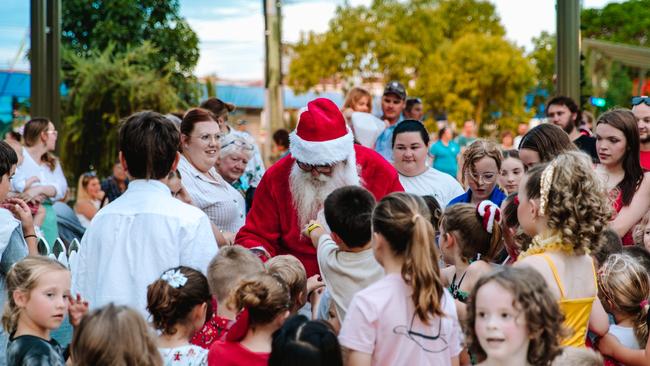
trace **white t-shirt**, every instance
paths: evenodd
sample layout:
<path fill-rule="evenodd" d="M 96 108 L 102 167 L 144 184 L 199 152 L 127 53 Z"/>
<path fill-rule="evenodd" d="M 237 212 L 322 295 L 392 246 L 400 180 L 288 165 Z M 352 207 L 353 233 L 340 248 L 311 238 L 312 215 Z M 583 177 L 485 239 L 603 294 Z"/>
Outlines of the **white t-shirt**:
<path fill-rule="evenodd" d="M 352 350 L 372 355 L 371 365 L 398 365 L 441 366 L 452 365 L 451 358 L 458 356 L 461 351 L 461 330 L 456 313 L 454 300 L 445 288 L 441 300 L 441 307 L 445 316 L 432 318 L 427 325 L 423 323 L 416 314 L 414 304 L 411 298 L 412 291 L 399 274 L 390 274 L 356 294 L 350 306 L 339 335 L 341 345 Z"/>
<path fill-rule="evenodd" d="M 72 293 L 80 293 L 89 303 L 91 308 L 95 309 L 112 302 L 118 305 L 127 305 L 139 310 L 144 317 L 148 318 L 146 293 L 148 285 L 160 277 L 165 270 L 182 265 L 196 269 L 205 274 L 210 261 L 219 251 L 208 217 L 201 210 L 172 197 L 169 187 L 157 180 L 133 180 L 123 194 L 98 212 L 83 237 L 79 249 L 77 266 L 72 275 Z"/>
<path fill-rule="evenodd" d="M 208 350 L 194 345 L 186 345 L 174 348 L 160 348 L 158 349 L 161 354 L 165 366 L 208 366 L 207 360 Z"/>
<path fill-rule="evenodd" d="M 611 324 L 608 333 L 614 335 L 622 345 L 628 348 L 635 349 L 642 349 L 638 342 L 634 333 L 634 329 L 631 327 L 625 327 L 614 324 Z"/>
<path fill-rule="evenodd" d="M 67 182 L 58 159 L 57 160 L 53 171 L 45 164 L 42 165 L 33 160 L 27 149 L 23 147 L 22 153 L 23 159 L 21 165 L 17 166 L 15 174 L 12 180 L 12 190 L 18 192 L 23 192 L 25 189 L 26 180 L 32 177 L 39 177 L 39 182 L 33 184 L 33 186 L 51 186 L 55 188 L 56 193 L 52 200 L 56 201 L 64 198 L 68 188 Z"/>
<path fill-rule="evenodd" d="M 451 200 L 465 192 L 458 181 L 448 174 L 444 173 L 432 168 L 428 168 L 425 172 L 417 176 L 410 177 L 399 174 L 399 179 L 405 191 L 405 192 L 415 194 L 420 196 L 431 195 L 435 197 L 443 210 Z"/>
<path fill-rule="evenodd" d="M 334 301 L 338 316 L 341 321 L 344 319 L 349 305 L 353 297 L 356 293 L 381 279 L 384 275 L 384 270 L 376 260 L 371 248 L 360 252 L 348 252 L 340 251 L 336 244 L 329 235 L 322 235 L 319 240 L 317 252 L 317 258 L 321 274 L 331 296 Z"/>

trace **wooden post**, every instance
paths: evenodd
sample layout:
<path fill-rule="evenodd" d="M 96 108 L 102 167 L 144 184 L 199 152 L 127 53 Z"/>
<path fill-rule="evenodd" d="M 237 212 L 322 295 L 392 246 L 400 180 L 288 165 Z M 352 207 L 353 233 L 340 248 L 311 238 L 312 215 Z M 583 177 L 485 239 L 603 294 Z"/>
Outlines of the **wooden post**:
<path fill-rule="evenodd" d="M 270 140 L 274 131 L 284 127 L 283 113 L 284 115 L 282 88 L 281 51 L 281 0 L 263 0 L 265 20 L 265 38 L 266 42 L 265 73 L 266 101 L 264 109 L 265 118 L 263 119 L 262 132 L 265 142 L 263 149 L 264 157 L 268 165 L 268 160 L 270 156 L 271 146 Z"/>
<path fill-rule="evenodd" d="M 557 89 L 558 95 L 563 95 L 572 98 L 576 103 L 580 103 L 580 0 L 557 0 L 556 8 L 557 20 L 557 53 L 556 60 L 557 82 Z"/>

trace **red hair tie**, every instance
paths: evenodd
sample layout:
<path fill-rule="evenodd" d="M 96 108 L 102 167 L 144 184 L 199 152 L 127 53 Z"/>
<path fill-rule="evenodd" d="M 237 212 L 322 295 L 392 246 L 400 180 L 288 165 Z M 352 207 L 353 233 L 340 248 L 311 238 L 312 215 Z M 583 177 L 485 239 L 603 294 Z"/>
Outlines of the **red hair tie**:
<path fill-rule="evenodd" d="M 649 303 L 647 299 L 645 299 L 640 302 L 640 306 L 642 309 L 649 305 Z"/>
<path fill-rule="evenodd" d="M 239 342 L 243 340 L 247 333 L 250 326 L 250 317 L 248 309 L 244 308 L 238 315 L 234 323 L 228 331 L 226 335 L 226 341 L 231 342 Z"/>
<path fill-rule="evenodd" d="M 500 221 L 500 211 L 498 207 L 492 202 L 488 200 L 484 200 L 477 206 L 477 210 L 478 214 L 482 217 L 482 221 L 483 227 L 487 232 L 491 234 L 493 233 L 494 223 Z"/>
<path fill-rule="evenodd" d="M 519 199 L 518 195 L 515 195 L 513 201 L 516 206 L 518 206 L 520 202 Z"/>

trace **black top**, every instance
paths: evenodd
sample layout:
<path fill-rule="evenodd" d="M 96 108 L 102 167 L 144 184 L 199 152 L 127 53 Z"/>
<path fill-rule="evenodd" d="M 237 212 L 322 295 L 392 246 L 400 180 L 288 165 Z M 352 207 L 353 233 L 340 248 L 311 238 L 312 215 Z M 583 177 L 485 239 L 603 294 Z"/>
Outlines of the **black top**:
<path fill-rule="evenodd" d="M 30 335 L 24 335 L 10 339 L 7 349 L 7 366 L 65 366 L 64 351 L 55 339 L 47 340 L 42 338 Z"/>
<path fill-rule="evenodd" d="M 591 156 L 593 163 L 599 163 L 599 160 L 596 148 L 596 138 L 584 135 L 581 136 L 572 142 L 582 151 Z"/>

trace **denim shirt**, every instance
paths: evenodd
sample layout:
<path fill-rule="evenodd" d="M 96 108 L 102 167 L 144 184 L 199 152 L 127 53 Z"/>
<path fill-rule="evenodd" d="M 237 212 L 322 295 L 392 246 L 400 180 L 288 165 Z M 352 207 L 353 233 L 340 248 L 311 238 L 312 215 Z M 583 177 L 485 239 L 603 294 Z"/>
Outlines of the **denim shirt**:
<path fill-rule="evenodd" d="M 393 136 L 393 132 L 396 127 L 402 120 L 401 118 L 393 125 L 386 128 L 378 137 L 375 144 L 375 150 L 381 155 L 389 162 L 392 163 L 393 161 L 392 142 Z"/>

